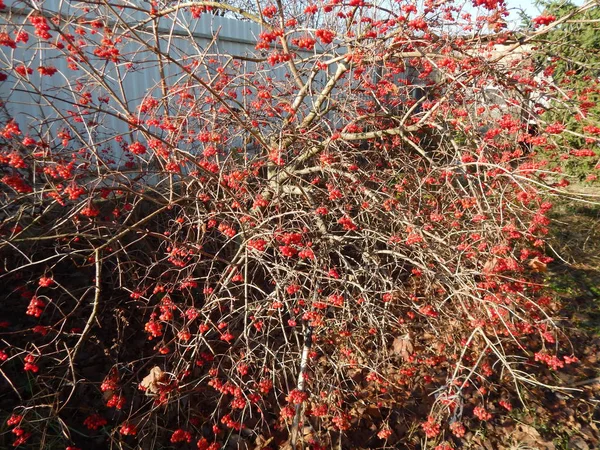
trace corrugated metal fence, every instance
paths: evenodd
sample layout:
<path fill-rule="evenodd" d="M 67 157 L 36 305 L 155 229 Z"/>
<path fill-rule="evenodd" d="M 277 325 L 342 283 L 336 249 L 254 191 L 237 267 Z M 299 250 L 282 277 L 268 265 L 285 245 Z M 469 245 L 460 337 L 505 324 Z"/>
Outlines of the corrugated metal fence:
<path fill-rule="evenodd" d="M 62 33 L 72 33 L 75 28 L 87 30 L 85 40 L 74 34 L 74 44 L 89 47 L 100 42 L 105 32 L 94 33 L 93 20 L 99 20 L 108 28 L 118 25 L 121 29 L 129 27 L 129 33 L 139 35 L 118 48 L 122 56 L 119 61 L 110 62 L 100 58 L 91 58 L 77 70 L 72 70 L 64 53 L 50 44 L 57 42 L 68 44 L 50 29 L 53 38 L 46 42 L 31 38 L 27 44 L 20 43 L 16 49 L 4 46 L 0 47 L 0 70 L 9 78 L 0 84 L 0 94 L 4 107 L 4 113 L 18 122 L 24 132 L 33 136 L 47 137 L 55 136 L 65 121 L 77 120 L 72 113 L 79 101 L 81 92 L 85 90 L 96 96 L 109 94 L 110 102 L 103 106 L 103 110 L 90 115 L 84 124 L 77 125 L 79 134 L 92 146 L 117 135 L 126 135 L 129 131 L 128 120 L 146 96 L 163 97 L 163 89 L 184 88 L 190 77 L 181 66 L 203 60 L 196 73 L 209 79 L 218 65 L 232 62 L 230 56 L 243 57 L 236 60 L 235 70 L 240 74 L 252 73 L 252 77 L 265 81 L 269 79 L 283 81 L 287 71 L 284 67 L 275 68 L 256 62 L 266 54 L 255 48 L 262 28 L 254 22 L 226 18 L 206 13 L 195 19 L 187 8 L 155 21 L 150 21 L 148 14 L 134 9 L 113 9 L 108 5 L 98 5 L 52 0 L 46 0 L 41 11 L 21 8 L 15 3 L 0 13 L 0 31 L 6 29 L 12 35 L 22 29 L 33 35 L 34 29 L 27 17 L 42 13 L 49 19 L 60 13 L 64 24 L 72 20 L 72 27 L 64 28 Z M 58 72 L 50 77 L 40 75 L 36 69 L 41 66 L 54 66 Z M 17 76 L 14 69 L 21 65 L 34 70 L 30 75 Z M 161 65 L 154 50 L 158 45 L 163 56 Z M 81 12 L 83 5 L 92 8 L 86 15 Z M 314 53 L 298 52 L 301 59 Z"/>

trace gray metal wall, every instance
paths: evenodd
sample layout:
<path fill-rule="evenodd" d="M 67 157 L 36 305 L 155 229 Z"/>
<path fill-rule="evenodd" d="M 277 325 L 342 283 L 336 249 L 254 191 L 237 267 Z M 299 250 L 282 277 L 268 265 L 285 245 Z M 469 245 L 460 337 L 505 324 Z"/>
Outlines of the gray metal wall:
<path fill-rule="evenodd" d="M 8 79 L 0 84 L 0 98 L 5 102 L 4 114 L 17 120 L 23 132 L 35 137 L 41 133 L 54 135 L 69 117 L 69 111 L 78 100 L 77 83 L 81 79 L 85 84 L 85 89 L 96 95 L 107 89 L 111 89 L 113 98 L 105 108 L 107 112 L 94 114 L 92 125 L 80 124 L 74 125 L 87 143 L 102 147 L 103 140 L 121 133 L 126 139 L 130 129 L 122 118 L 135 111 L 145 96 L 162 97 L 160 71 L 155 54 L 143 45 L 131 43 L 120 48 L 124 61 L 134 64 L 108 62 L 97 58 L 91 63 L 96 86 L 89 84 L 90 75 L 69 69 L 64 54 L 33 36 L 34 29 L 26 18 L 36 11 L 20 8 L 16 2 L 0 13 L 0 31 L 8 30 L 12 37 L 18 23 L 32 36 L 27 44 L 19 43 L 16 49 L 0 46 L 0 70 L 9 75 Z M 223 63 L 231 55 L 253 57 L 265 56 L 255 49 L 262 28 L 256 23 L 221 17 L 206 13 L 196 20 L 187 9 L 176 13 L 176 19 L 162 17 L 158 23 L 160 49 L 175 60 L 189 63 L 201 58 L 205 53 Z M 149 17 L 142 12 L 124 10 L 118 12 L 122 20 L 132 27 L 132 32 L 139 33 L 141 40 L 152 46 L 156 45 L 151 23 L 142 24 Z M 54 0 L 45 0 L 40 9 L 48 18 L 60 13 L 64 17 L 81 17 L 81 11 L 73 6 L 83 4 Z M 273 68 L 265 64 L 260 68 L 255 62 L 245 62 L 235 70 L 242 72 L 255 72 L 254 79 L 284 80 L 286 68 Z M 164 59 L 164 68 L 169 87 L 180 85 L 186 76 L 185 71 Z M 97 6 L 86 15 L 90 20 L 101 19 L 110 26 L 114 24 L 115 11 L 107 10 L 108 6 Z M 35 71 L 24 80 L 13 75 L 13 67 L 23 63 Z M 53 77 L 40 76 L 36 69 L 50 64 L 59 70 Z M 99 42 L 103 35 L 101 31 L 94 35 L 88 33 L 84 39 Z M 49 42 L 56 42 L 57 33 L 50 31 L 53 37 Z M 302 58 L 310 55 L 306 52 L 298 54 Z M 148 8 L 150 4 L 144 3 L 143 7 Z M 115 154 L 117 160 L 123 156 Z"/>

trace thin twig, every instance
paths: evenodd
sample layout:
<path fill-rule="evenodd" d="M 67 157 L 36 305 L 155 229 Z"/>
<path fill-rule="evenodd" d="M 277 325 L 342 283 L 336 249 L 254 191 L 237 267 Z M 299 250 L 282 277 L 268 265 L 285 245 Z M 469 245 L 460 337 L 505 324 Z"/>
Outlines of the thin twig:
<path fill-rule="evenodd" d="M 97 315 L 100 300 L 101 290 L 101 276 L 102 266 L 100 256 L 100 250 L 96 249 L 94 252 L 95 264 L 95 292 L 92 311 L 89 317 L 82 333 L 72 352 L 72 360 L 74 361 L 81 346 L 88 334 Z"/>

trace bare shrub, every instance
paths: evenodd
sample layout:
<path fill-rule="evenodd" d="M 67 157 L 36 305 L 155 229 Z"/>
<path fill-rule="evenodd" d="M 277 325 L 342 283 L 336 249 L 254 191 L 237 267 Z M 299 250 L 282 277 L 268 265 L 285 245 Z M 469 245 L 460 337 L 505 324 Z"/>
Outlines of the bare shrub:
<path fill-rule="evenodd" d="M 302 441 L 326 448 L 347 437 L 369 449 L 390 441 L 415 447 L 422 439 L 442 449 L 479 421 L 491 420 L 499 409 L 520 406 L 522 389 L 540 384 L 544 371 L 560 369 L 577 360 L 553 319 L 557 306 L 539 283 L 538 273 L 552 260 L 544 253 L 550 204 L 540 194 L 567 184 L 529 157 L 533 147 L 569 153 L 551 141 L 568 130 L 558 123 L 545 124 L 538 117 L 544 105 L 531 99 L 561 96 L 551 79 L 536 77 L 536 39 L 593 4 L 586 4 L 565 19 L 539 19 L 535 30 L 519 35 L 505 31 L 503 2 L 475 2 L 478 10 L 470 16 L 450 2 L 396 3 L 390 8 L 360 1 L 302 4 L 260 3 L 260 11 L 213 2 L 47 2 L 12 3 L 3 9 L 0 31 L 3 110 L 0 156 L 1 188 L 2 379 L 8 395 L 1 401 L 17 442 L 42 448 L 77 444 L 82 448 L 160 448 L 171 445 L 254 445 L 273 448 Z M 537 118 L 538 134 L 530 132 L 531 118 Z M 253 44 L 245 43 L 256 29 L 261 32 Z M 237 26 L 242 44 L 230 42 Z"/>

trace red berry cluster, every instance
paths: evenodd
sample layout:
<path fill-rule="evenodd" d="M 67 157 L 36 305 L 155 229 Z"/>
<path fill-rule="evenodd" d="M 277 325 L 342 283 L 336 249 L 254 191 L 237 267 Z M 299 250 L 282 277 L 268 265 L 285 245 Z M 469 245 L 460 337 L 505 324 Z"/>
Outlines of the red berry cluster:
<path fill-rule="evenodd" d="M 21 131 L 18 124 L 14 120 L 10 120 L 5 126 L 0 135 L 6 139 L 10 139 L 16 136 L 21 135 Z"/>
<path fill-rule="evenodd" d="M 141 155 L 145 154 L 147 150 L 145 146 L 142 143 L 138 142 L 134 142 L 128 146 L 128 150 L 132 153 L 137 155 Z"/>
<path fill-rule="evenodd" d="M 296 39 L 292 39 L 292 44 L 293 44 L 302 49 L 311 50 L 313 49 L 316 42 L 312 37 L 306 36 L 301 38 Z"/>
<path fill-rule="evenodd" d="M 271 18 L 276 14 L 278 10 L 276 6 L 272 5 L 269 5 L 265 7 L 262 12 L 263 16 L 267 18 Z"/>
<path fill-rule="evenodd" d="M 46 303 L 42 300 L 36 296 L 33 296 L 31 299 L 27 309 L 26 314 L 29 315 L 39 318 L 42 314 L 43 313 L 43 309 L 46 305 Z"/>
<path fill-rule="evenodd" d="M 79 213 L 84 216 L 89 217 L 91 218 L 96 217 L 100 214 L 100 210 L 96 207 L 95 206 L 90 204 L 82 209 L 81 209 Z"/>
<path fill-rule="evenodd" d="M 181 429 L 177 429 L 179 430 L 174 431 L 170 439 L 171 443 L 187 442 L 191 442 L 192 438 L 191 433 L 188 431 Z"/>
<path fill-rule="evenodd" d="M 552 15 L 541 15 L 532 19 L 532 22 L 536 27 L 548 25 L 555 21 L 556 20 L 556 16 Z"/>
<path fill-rule="evenodd" d="M 110 61 L 117 63 L 119 60 L 120 53 L 113 40 L 106 36 L 101 39 L 101 45 L 97 46 L 94 50 L 94 54 L 98 57 L 105 60 Z"/>
<path fill-rule="evenodd" d="M 235 236 L 237 232 L 232 226 L 225 224 L 227 223 L 222 223 L 218 225 L 218 230 L 226 236 L 230 238 L 236 237 Z"/>
<path fill-rule="evenodd" d="M 353 222 L 351 218 L 347 216 L 342 216 L 338 221 L 339 224 L 346 230 L 350 231 L 357 230 L 358 226 Z"/>
<path fill-rule="evenodd" d="M 441 428 L 440 424 L 436 421 L 435 417 L 431 416 L 429 416 L 427 421 L 423 423 L 422 424 L 421 426 L 423 430 L 428 438 L 433 438 L 437 436 L 440 432 Z"/>
<path fill-rule="evenodd" d="M 267 59 L 268 63 L 272 66 L 286 62 L 287 62 L 293 59 L 293 55 L 289 53 L 284 53 L 275 51 L 275 52 L 270 53 Z"/>
<path fill-rule="evenodd" d="M 48 277 L 44 276 L 39 279 L 38 283 L 40 287 L 49 287 L 53 285 L 54 283 L 54 281 L 52 277 Z"/>
<path fill-rule="evenodd" d="M 318 29 L 315 34 L 323 44 L 328 44 L 332 43 L 334 38 L 335 38 L 336 33 L 334 31 L 323 29 Z"/>
<path fill-rule="evenodd" d="M 247 244 L 248 248 L 251 248 L 256 250 L 260 252 L 262 252 L 266 249 L 267 241 L 263 239 L 259 238 L 257 239 L 253 239 L 248 241 Z"/>
<path fill-rule="evenodd" d="M 85 419 L 83 423 L 89 430 L 96 430 L 106 425 L 108 422 L 106 419 L 98 414 L 92 414 Z"/>
<path fill-rule="evenodd" d="M 14 49 L 16 48 L 16 42 L 12 39 L 8 33 L 3 32 L 1 33 L 0 34 L 0 46 L 5 46 Z"/>
<path fill-rule="evenodd" d="M 3 177 L 0 181 L 12 188 L 18 193 L 25 194 L 33 192 L 33 188 L 25 182 L 23 178 L 20 175 L 17 174 L 13 175 L 7 175 Z"/>
<path fill-rule="evenodd" d="M 42 16 L 29 16 L 30 23 L 34 26 L 35 30 L 34 34 L 42 39 L 49 39 L 53 36 L 49 33 L 50 27 L 48 23 L 46 18 Z"/>
<path fill-rule="evenodd" d="M 305 391 L 301 391 L 297 389 L 293 389 L 286 397 L 286 401 L 288 401 L 288 403 L 296 405 L 304 402 L 308 399 L 308 395 Z"/>
<path fill-rule="evenodd" d="M 37 71 L 43 76 L 51 76 L 55 74 L 55 73 L 59 70 L 52 66 L 41 66 L 37 68 Z"/>
<path fill-rule="evenodd" d="M 148 340 L 152 340 L 154 338 L 162 336 L 163 332 L 162 325 L 161 323 L 153 319 L 152 319 L 145 324 L 145 331 L 150 334 L 149 335 Z"/>
<path fill-rule="evenodd" d="M 197 446 L 198 450 L 219 450 L 222 446 L 218 443 L 209 443 L 209 441 L 205 438 L 201 438 L 201 439 L 197 441 Z"/>
<path fill-rule="evenodd" d="M 107 402 L 107 407 L 112 408 L 116 408 L 114 409 L 121 410 L 125 404 L 126 400 L 126 398 L 121 394 L 113 394 Z"/>
<path fill-rule="evenodd" d="M 137 433 L 137 427 L 129 422 L 126 422 L 121 425 L 120 430 L 119 430 L 121 434 L 126 435 L 135 436 Z"/>

